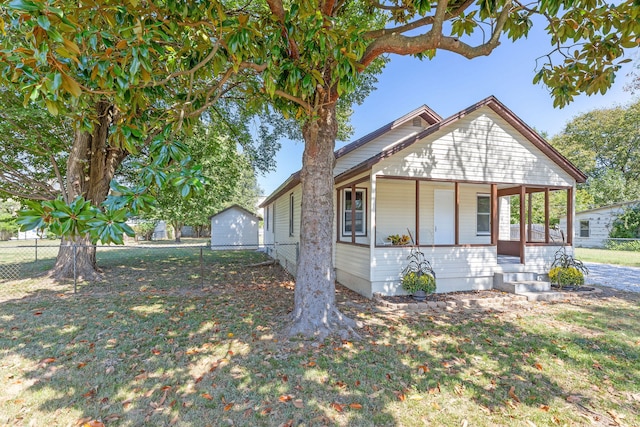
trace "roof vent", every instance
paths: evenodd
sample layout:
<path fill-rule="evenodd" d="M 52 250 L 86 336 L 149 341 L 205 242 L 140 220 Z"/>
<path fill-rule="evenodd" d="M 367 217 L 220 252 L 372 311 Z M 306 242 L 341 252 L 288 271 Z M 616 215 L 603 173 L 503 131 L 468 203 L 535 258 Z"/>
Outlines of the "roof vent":
<path fill-rule="evenodd" d="M 414 117 L 412 121 L 412 125 L 415 127 L 422 127 L 422 121 L 420 117 Z"/>

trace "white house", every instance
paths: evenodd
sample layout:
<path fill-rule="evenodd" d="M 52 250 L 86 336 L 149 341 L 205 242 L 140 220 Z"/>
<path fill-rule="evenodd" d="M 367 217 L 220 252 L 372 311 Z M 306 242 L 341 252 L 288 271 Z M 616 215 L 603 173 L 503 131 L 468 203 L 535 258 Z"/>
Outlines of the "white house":
<path fill-rule="evenodd" d="M 400 286 L 401 272 L 406 264 L 409 247 L 389 245 L 388 235 L 411 233 L 416 244 L 431 262 L 436 273 L 438 292 L 492 288 L 495 273 L 514 272 L 546 273 L 559 244 L 549 236 L 549 194 L 553 191 L 566 191 L 568 218 L 573 219 L 574 189 L 577 182 L 584 182 L 587 177 L 493 96 L 444 119 L 425 105 L 336 151 L 334 207 L 334 264 L 338 282 L 370 298 L 376 292 L 389 295 L 403 292 Z M 295 243 L 299 241 L 301 196 L 300 175 L 298 171 L 263 201 L 265 243 Z M 531 223 L 531 200 L 533 196 L 544 198 L 545 231 L 533 237 L 526 224 Z M 520 231 L 514 239 L 510 235 L 510 197 L 518 197 Z M 295 276 L 295 245 L 279 248 L 276 255 Z M 565 228 L 572 230 L 574 225 L 569 221 Z M 566 233 L 570 246 L 572 233 Z"/>
<path fill-rule="evenodd" d="M 238 205 L 233 205 L 225 209 L 210 217 L 211 223 L 211 248 L 220 250 L 237 248 L 240 249 L 257 249 L 259 242 L 259 224 L 260 218 L 251 212 Z"/>
<path fill-rule="evenodd" d="M 603 247 L 609 237 L 614 222 L 620 214 L 622 214 L 626 209 L 640 204 L 640 199 L 635 201 L 623 202 L 579 212 L 575 213 L 575 234 L 573 239 L 575 247 Z M 561 227 L 566 223 L 566 217 L 560 220 Z"/>

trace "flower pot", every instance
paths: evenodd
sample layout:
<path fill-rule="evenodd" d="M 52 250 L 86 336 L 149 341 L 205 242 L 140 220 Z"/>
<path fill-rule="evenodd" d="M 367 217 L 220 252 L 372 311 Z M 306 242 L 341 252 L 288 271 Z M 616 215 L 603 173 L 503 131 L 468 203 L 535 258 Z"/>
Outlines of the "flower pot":
<path fill-rule="evenodd" d="M 427 294 L 426 292 L 422 290 L 419 290 L 415 292 L 412 294 L 414 300 L 419 301 L 424 301 L 426 298 Z"/>

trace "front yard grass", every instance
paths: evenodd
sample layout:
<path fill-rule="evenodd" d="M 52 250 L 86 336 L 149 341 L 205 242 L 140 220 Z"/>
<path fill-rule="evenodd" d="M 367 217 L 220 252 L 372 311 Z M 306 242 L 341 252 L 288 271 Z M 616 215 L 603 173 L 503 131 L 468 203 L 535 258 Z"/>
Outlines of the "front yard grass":
<path fill-rule="evenodd" d="M 636 267 L 640 267 L 640 252 L 630 251 L 617 251 L 604 249 L 584 248 L 575 248 L 576 259 L 577 258 L 583 261 L 609 264 Z"/>
<path fill-rule="evenodd" d="M 177 286 L 170 275 L 143 275 L 119 268 L 105 269 L 106 279 L 117 283 L 109 293 L 89 284 L 81 294 L 70 295 L 68 285 L 37 279 L 31 291 L 15 290 L 22 282 L 4 282 L 0 289 L 0 425 L 79 425 L 95 419 L 107 425 L 246 426 L 413 426 L 417 425 L 464 426 L 640 425 L 640 295 L 605 290 L 603 294 L 553 304 L 537 303 L 507 311 L 424 312 L 418 313 L 386 310 L 339 286 L 337 298 L 342 311 L 364 323 L 359 341 L 327 340 L 317 344 L 278 335 L 293 302 L 293 281 L 277 266 L 245 268 L 256 259 L 247 251 L 213 266 L 219 273 L 203 285 L 184 279 Z M 177 256 L 174 267 L 179 270 L 182 260 Z"/>

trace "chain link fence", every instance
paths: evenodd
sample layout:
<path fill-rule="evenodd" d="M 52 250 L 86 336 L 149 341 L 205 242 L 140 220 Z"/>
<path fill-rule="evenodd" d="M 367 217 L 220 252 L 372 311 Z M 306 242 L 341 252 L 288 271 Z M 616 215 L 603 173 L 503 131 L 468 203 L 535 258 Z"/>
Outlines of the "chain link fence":
<path fill-rule="evenodd" d="M 116 291 L 136 289 L 144 290 L 150 287 L 157 289 L 173 289 L 183 286 L 202 286 L 222 282 L 231 275 L 240 273 L 244 267 L 278 259 L 289 272 L 299 256 L 299 248 L 297 243 L 241 245 L 177 244 L 151 242 L 147 244 L 135 244 L 120 246 L 95 246 L 96 263 L 100 274 L 100 279 L 89 283 L 84 276 L 82 253 L 90 246 L 72 245 L 67 250 L 71 251 L 67 261 L 72 272 L 68 280 L 73 282 L 73 292 L 81 288 L 97 286 L 106 291 Z M 60 249 L 60 244 L 36 241 L 30 244 L 0 245 L 0 284 L 21 280 L 42 277 L 53 268 Z"/>

